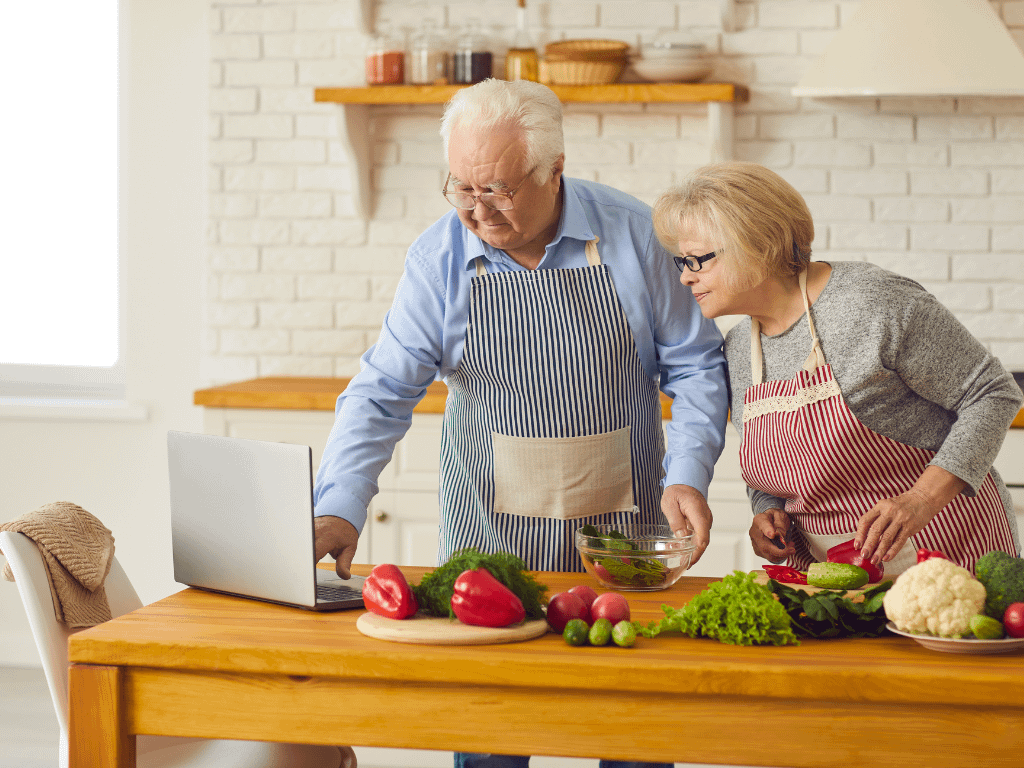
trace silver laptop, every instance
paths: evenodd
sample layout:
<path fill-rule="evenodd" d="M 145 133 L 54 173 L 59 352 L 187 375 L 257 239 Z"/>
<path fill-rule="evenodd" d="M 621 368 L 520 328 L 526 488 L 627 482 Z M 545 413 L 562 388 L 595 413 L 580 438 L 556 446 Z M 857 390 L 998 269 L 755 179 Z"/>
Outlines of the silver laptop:
<path fill-rule="evenodd" d="M 341 580 L 334 571 L 316 569 L 313 526 L 312 453 L 307 446 L 168 431 L 168 449 L 174 578 L 177 582 L 193 587 L 319 611 L 364 607 L 361 594 L 363 577 Z"/>

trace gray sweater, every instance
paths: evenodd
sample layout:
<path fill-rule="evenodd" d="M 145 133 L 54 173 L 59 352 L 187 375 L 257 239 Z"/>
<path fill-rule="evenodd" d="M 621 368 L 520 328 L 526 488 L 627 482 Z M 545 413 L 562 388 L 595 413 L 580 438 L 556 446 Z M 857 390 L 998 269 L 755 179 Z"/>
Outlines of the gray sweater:
<path fill-rule="evenodd" d="M 904 444 L 937 452 L 932 462 L 967 482 L 965 494 L 974 496 L 989 470 L 992 474 L 1009 515 L 1012 530 L 1017 531 L 1012 502 L 1001 479 L 991 465 L 1024 398 L 1011 375 L 957 319 L 917 282 L 863 262 L 829 262 L 833 271 L 811 310 L 823 351 L 852 413 L 869 429 Z M 765 363 L 765 381 L 794 378 L 812 348 L 806 314 L 789 328 L 776 336 L 760 335 Z M 731 328 L 724 343 L 729 371 L 731 420 L 742 437 L 743 396 L 751 384 L 750 317 Z M 785 505 L 781 500 L 748 487 L 754 514 Z"/>

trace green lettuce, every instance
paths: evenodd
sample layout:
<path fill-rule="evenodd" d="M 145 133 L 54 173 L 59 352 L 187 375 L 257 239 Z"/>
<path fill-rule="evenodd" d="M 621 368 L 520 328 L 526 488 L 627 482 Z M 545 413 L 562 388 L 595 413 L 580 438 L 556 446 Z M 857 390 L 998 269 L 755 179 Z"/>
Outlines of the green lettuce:
<path fill-rule="evenodd" d="M 754 574 L 736 571 L 711 585 L 678 610 L 663 604 L 664 618 L 645 627 L 637 626 L 638 633 L 646 637 L 653 637 L 665 631 L 677 631 L 694 638 L 704 637 L 735 645 L 798 645 L 799 641 L 793 631 L 790 616 L 767 587 L 756 583 Z"/>

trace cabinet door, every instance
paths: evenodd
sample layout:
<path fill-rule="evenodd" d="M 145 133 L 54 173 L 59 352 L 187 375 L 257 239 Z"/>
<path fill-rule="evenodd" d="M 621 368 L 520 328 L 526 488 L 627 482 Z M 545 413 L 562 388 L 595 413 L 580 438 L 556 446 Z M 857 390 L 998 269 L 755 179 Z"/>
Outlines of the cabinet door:
<path fill-rule="evenodd" d="M 436 489 L 432 491 L 381 491 L 372 503 L 368 523 L 370 530 L 370 550 L 371 562 L 434 567 L 437 563 L 439 524 L 438 495 Z"/>
<path fill-rule="evenodd" d="M 710 543 L 701 560 L 686 573 L 695 576 L 722 577 L 736 570 L 747 571 L 759 569 L 769 562 L 754 555 L 748 533 L 752 517 L 751 507 L 746 492 L 746 486 L 742 478 L 739 461 L 740 440 L 732 426 L 728 424 L 724 449 L 714 469 L 714 476 L 708 492 L 708 503 L 713 515 L 713 524 Z"/>
<path fill-rule="evenodd" d="M 206 433 L 238 438 L 304 445 L 311 447 L 313 477 L 317 472 L 329 434 L 334 422 L 334 413 L 326 411 L 313 411 L 266 409 L 206 408 L 204 412 L 204 429 Z M 364 564 L 373 562 L 370 556 L 372 534 L 368 525 L 364 528 L 353 562 Z M 329 554 L 324 562 L 334 562 Z"/>
<path fill-rule="evenodd" d="M 312 449 L 314 475 L 318 469 L 329 434 L 334 422 L 333 412 L 318 411 L 263 409 L 207 408 L 204 412 L 204 429 L 207 433 L 238 438 L 306 445 Z"/>

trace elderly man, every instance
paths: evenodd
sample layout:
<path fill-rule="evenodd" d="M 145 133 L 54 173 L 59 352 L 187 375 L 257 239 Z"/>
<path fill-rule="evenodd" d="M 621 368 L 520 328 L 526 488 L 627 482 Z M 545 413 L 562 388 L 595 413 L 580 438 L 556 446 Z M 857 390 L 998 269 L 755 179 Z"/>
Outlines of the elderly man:
<path fill-rule="evenodd" d="M 575 530 L 585 523 L 669 523 L 676 533 L 693 532 L 699 557 L 708 544 L 712 516 L 705 499 L 714 464 L 722 449 L 727 407 L 722 338 L 713 322 L 704 319 L 654 234 L 648 205 L 603 185 L 565 177 L 560 102 L 549 88 L 533 82 L 489 80 L 458 92 L 446 107 L 441 129 L 450 168 L 443 194 L 454 209 L 431 226 L 409 249 L 403 277 L 376 344 L 362 357 L 362 369 L 338 400 L 335 423 L 320 465 L 315 487 L 316 557 L 335 556 L 337 573 L 346 578 L 378 477 L 410 423 L 413 410 L 434 378 L 443 378 L 449 390 L 442 431 L 440 493 L 440 562 L 462 547 L 515 552 L 534 570 L 582 571 L 573 543 Z M 672 419 L 663 438 L 658 389 L 673 397 Z"/>

